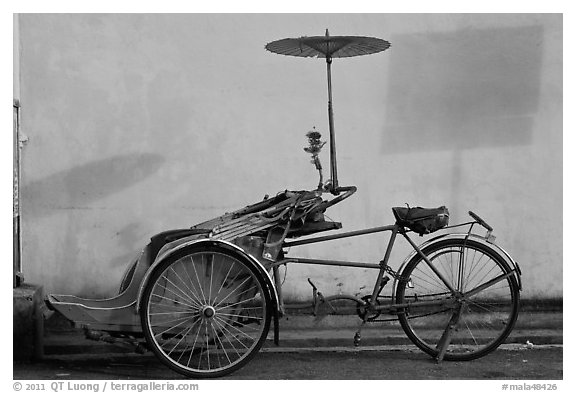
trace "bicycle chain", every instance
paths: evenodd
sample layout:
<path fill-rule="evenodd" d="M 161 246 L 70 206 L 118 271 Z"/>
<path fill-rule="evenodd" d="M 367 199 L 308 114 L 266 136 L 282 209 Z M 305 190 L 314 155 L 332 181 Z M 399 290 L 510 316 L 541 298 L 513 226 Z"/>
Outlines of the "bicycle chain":
<path fill-rule="evenodd" d="M 410 281 L 409 277 L 408 279 L 403 279 L 400 273 L 398 273 L 389 266 L 387 265 L 385 268 L 385 272 L 387 273 L 395 279 L 399 281 L 400 282 L 406 282 Z"/>

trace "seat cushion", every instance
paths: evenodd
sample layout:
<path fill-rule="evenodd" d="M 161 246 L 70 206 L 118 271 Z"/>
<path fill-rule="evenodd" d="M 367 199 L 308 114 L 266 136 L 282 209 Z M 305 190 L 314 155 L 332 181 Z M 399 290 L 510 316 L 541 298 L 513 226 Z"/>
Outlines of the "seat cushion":
<path fill-rule="evenodd" d="M 448 225 L 449 217 L 448 209 L 444 206 L 436 208 L 408 207 L 396 207 L 392 208 L 393 213 L 397 221 L 397 224 L 404 226 L 421 235 L 434 232 Z"/>

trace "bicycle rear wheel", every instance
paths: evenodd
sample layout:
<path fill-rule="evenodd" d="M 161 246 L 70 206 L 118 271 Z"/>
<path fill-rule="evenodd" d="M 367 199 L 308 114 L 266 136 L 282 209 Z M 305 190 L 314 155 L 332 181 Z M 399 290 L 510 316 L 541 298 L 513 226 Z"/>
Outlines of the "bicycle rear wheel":
<path fill-rule="evenodd" d="M 484 244 L 470 239 L 446 239 L 430 245 L 422 250 L 432 264 L 452 286 L 458 292 L 454 295 L 423 258 L 418 254 L 408 263 L 402 273 L 396 295 L 397 303 L 411 303 L 410 307 L 403 308 L 398 315 L 402 328 L 413 343 L 429 355 L 437 357 L 440 351 L 440 340 L 456 310 L 455 305 L 461 305 L 461 312 L 459 322 L 452 335 L 450 343 L 444 356 L 444 360 L 472 360 L 483 356 L 494 350 L 506 339 L 513 327 L 517 318 L 519 305 L 519 289 L 515 278 L 507 264 L 500 255 Z M 438 304 L 418 306 L 418 302 L 425 302 L 441 300 Z M 493 284 L 483 288 L 479 286 L 489 283 L 493 279 Z"/>
<path fill-rule="evenodd" d="M 218 377 L 231 373 L 244 365 L 258 352 L 267 336 L 270 325 L 272 312 L 272 301 L 264 280 L 258 270 L 237 253 L 217 246 L 204 246 L 193 250 L 181 250 L 160 263 L 153 273 L 143 293 L 141 320 L 147 343 L 158 358 L 166 365 L 175 371 L 189 377 Z"/>

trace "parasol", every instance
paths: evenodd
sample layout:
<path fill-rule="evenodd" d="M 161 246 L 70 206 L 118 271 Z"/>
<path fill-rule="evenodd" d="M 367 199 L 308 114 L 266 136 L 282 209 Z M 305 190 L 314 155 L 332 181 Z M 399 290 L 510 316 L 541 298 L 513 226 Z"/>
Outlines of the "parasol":
<path fill-rule="evenodd" d="M 378 38 L 358 36 L 330 36 L 327 28 L 325 36 L 318 36 L 282 39 L 268 43 L 265 47 L 268 51 L 279 54 L 301 57 L 308 57 L 325 58 L 327 65 L 328 93 L 328 106 L 330 141 L 330 146 L 331 192 L 337 194 L 338 190 L 336 156 L 332 99 L 331 64 L 333 58 L 344 58 L 371 54 L 383 51 L 391 47 L 389 42 Z"/>

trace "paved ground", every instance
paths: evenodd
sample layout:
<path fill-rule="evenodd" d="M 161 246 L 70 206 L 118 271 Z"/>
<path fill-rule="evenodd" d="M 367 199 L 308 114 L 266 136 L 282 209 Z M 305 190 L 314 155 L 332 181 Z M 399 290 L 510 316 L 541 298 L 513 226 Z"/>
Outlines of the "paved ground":
<path fill-rule="evenodd" d="M 288 316 L 281 321 L 280 338 L 281 348 L 272 344 L 272 334 L 262 350 L 249 364 L 227 378 L 232 379 L 324 379 L 331 380 L 348 379 L 357 380 L 380 379 L 406 380 L 411 379 L 477 379 L 554 380 L 563 378 L 563 320 L 561 312 L 537 312 L 521 314 L 517 324 L 506 343 L 493 353 L 483 358 L 470 362 L 445 362 L 439 365 L 410 343 L 398 323 L 373 324 L 363 330 L 361 347 L 355 348 L 352 340 L 358 324 L 358 318 L 353 316 L 332 318 L 328 317 L 319 321 L 309 316 Z M 180 375 L 172 372 L 149 353 L 145 355 L 134 354 L 133 349 L 98 341 L 87 340 L 80 329 L 71 330 L 69 324 L 48 328 L 44 341 L 44 360 L 34 363 L 14 363 L 13 379 L 83 380 L 88 379 L 103 380 L 142 379 L 146 380 L 181 379 Z"/>
<path fill-rule="evenodd" d="M 357 380 L 380 379 L 406 380 L 423 379 L 486 379 L 509 380 L 558 380 L 563 378 L 563 350 L 561 345 L 536 346 L 527 350 L 525 346 L 509 344 L 483 358 L 469 362 L 444 362 L 438 365 L 432 359 L 412 346 L 402 346 L 370 347 L 361 349 L 349 348 L 267 348 L 257 355 L 249 364 L 225 379 L 291 379 L 306 380 L 311 379 L 334 380 L 350 379 Z M 151 355 L 119 354 L 78 355 L 50 356 L 40 363 L 28 364 L 14 364 L 14 379 L 67 380 L 128 380 L 149 380 L 182 379 L 180 375 L 170 371 Z"/>

